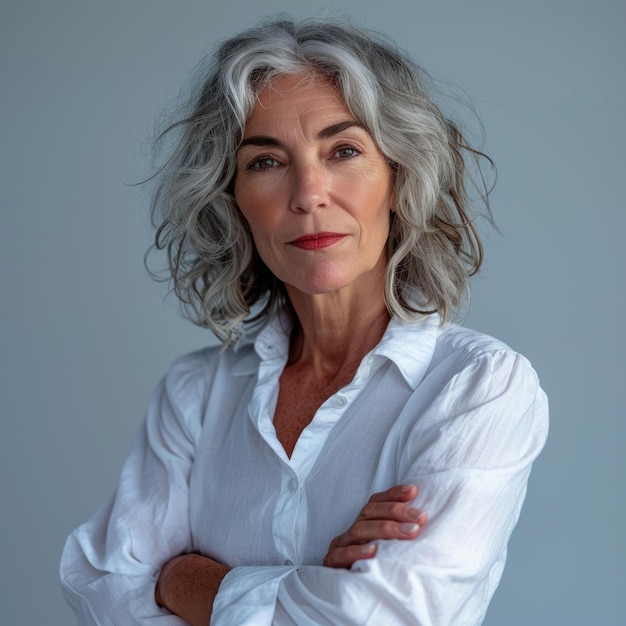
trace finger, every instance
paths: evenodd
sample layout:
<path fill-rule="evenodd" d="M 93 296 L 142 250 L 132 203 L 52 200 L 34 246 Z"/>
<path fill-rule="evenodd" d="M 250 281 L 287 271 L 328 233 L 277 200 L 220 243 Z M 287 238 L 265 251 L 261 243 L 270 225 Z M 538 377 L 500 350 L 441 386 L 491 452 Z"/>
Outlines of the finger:
<path fill-rule="evenodd" d="M 369 502 L 361 511 L 357 521 L 366 520 L 392 520 L 402 522 L 416 522 L 422 525 L 426 522 L 427 515 L 424 511 L 407 503 L 391 502 Z"/>
<path fill-rule="evenodd" d="M 419 533 L 420 525 L 414 521 L 404 522 L 399 522 L 388 520 L 377 520 L 373 521 L 358 521 L 345 533 L 335 538 L 331 543 L 331 550 L 340 547 L 345 547 L 353 545 L 362 545 L 378 539 L 414 539 Z"/>
<path fill-rule="evenodd" d="M 411 484 L 406 485 L 396 485 L 382 492 L 376 493 L 370 497 L 369 502 L 383 502 L 390 501 L 407 502 L 414 499 L 417 495 L 418 491 L 418 486 Z"/>
<path fill-rule="evenodd" d="M 371 558 L 376 554 L 377 548 L 376 544 L 365 544 L 358 546 L 352 546 L 336 548 L 329 551 L 323 561 L 323 565 L 327 567 L 340 568 L 350 568 L 355 562 L 359 560 Z"/>

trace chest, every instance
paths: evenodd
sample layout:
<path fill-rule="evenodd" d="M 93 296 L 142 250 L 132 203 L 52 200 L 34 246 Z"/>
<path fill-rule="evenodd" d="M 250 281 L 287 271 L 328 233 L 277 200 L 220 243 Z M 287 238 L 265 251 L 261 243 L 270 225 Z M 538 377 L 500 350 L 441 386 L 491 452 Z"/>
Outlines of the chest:
<path fill-rule="evenodd" d="M 321 405 L 350 381 L 352 373 L 340 374 L 322 382 L 313 379 L 307 372 L 294 368 L 286 367 L 280 377 L 278 398 L 273 421 L 277 438 L 290 458 L 301 433 L 312 420 Z"/>
<path fill-rule="evenodd" d="M 323 402 L 329 390 L 318 393 L 297 387 L 282 397 L 289 401 L 281 406 L 293 408 L 282 410 L 271 401 L 270 389 L 257 388 L 258 396 L 250 398 L 244 393 L 234 414 L 206 421 L 198 446 L 190 481 L 190 511 L 193 549 L 233 565 L 259 564 L 278 565 L 286 562 L 320 564 L 332 538 L 347 528 L 372 493 L 383 489 L 396 482 L 396 455 L 383 453 L 390 443 L 389 430 L 400 407 L 396 400 L 386 401 L 387 411 L 382 417 L 370 393 L 360 394 L 348 385 L 336 397 L 348 403 Z M 312 417 L 314 422 L 302 437 L 291 461 L 278 454 L 277 444 L 292 449 L 299 438 L 300 430 L 308 425 Z M 277 426 L 275 438 L 272 426 L 273 420 Z"/>

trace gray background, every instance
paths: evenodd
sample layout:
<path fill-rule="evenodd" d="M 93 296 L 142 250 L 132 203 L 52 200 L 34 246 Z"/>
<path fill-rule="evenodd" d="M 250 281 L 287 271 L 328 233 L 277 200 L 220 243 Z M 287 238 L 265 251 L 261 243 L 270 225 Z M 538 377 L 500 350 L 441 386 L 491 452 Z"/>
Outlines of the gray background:
<path fill-rule="evenodd" d="M 153 387 L 174 357 L 212 341 L 209 335 L 179 318 L 175 302 L 163 303 L 164 288 L 146 277 L 141 258 L 149 240 L 146 193 L 128 185 L 147 174 L 146 142 L 156 115 L 174 95 L 207 44 L 234 32 L 275 10 L 289 9 L 297 16 L 319 13 L 323 6 L 275 1 L 230 0 L 223 2 L 144 0 L 94 2 L 5 0 L 0 10 L 0 145 L 1 365 L 0 478 L 2 500 L 0 589 L 3 624 L 73 624 L 57 584 L 57 565 L 65 535 L 109 496 Z M 330 6 L 390 35 L 435 74 L 457 83 L 475 102 L 488 134 L 486 147 L 499 166 L 499 180 L 491 202 L 502 234 L 488 233 L 486 270 L 475 280 L 473 311 L 467 323 L 507 341 L 533 361 L 551 398 L 551 437 L 533 473 L 526 505 L 510 546 L 509 564 L 486 619 L 486 625 L 624 625 L 624 440 L 624 288 L 623 269 L 625 148 L 624 29 L 626 13 L 623 0 L 462 1 L 370 0 L 361 2 L 333 2 Z"/>

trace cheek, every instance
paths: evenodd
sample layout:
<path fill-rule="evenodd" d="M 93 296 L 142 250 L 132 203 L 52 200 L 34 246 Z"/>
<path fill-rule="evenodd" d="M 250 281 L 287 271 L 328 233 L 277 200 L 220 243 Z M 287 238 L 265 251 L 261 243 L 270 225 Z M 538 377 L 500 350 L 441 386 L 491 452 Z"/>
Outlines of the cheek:
<path fill-rule="evenodd" d="M 233 195 L 241 213 L 251 228 L 261 227 L 265 224 L 271 223 L 272 217 L 273 195 L 250 185 L 241 184 L 239 185 L 235 184 Z"/>
<path fill-rule="evenodd" d="M 253 234 L 257 228 L 258 215 L 261 213 L 257 210 L 258 204 L 251 202 L 250 194 L 240 190 L 235 186 L 233 195 L 239 211 L 245 222 L 247 223 L 250 230 Z"/>
<path fill-rule="evenodd" d="M 386 241 L 390 228 L 391 202 L 392 198 L 390 193 L 382 193 L 381 190 L 375 190 L 378 192 L 362 198 L 364 205 L 368 207 L 365 217 L 365 227 L 369 232 L 370 237 L 377 240 L 382 239 Z"/>
<path fill-rule="evenodd" d="M 256 249 L 263 261 L 268 265 L 273 247 L 272 240 L 272 235 L 275 231 L 275 228 L 271 221 L 271 217 L 264 211 L 262 206 L 255 204 L 254 210 L 248 205 L 242 210 L 240 206 L 240 211 L 247 225 Z"/>
<path fill-rule="evenodd" d="M 257 211 L 253 211 L 241 212 L 248 225 L 249 230 L 257 247 L 261 247 L 267 244 L 275 231 L 275 227 L 270 217 L 261 210 Z"/>

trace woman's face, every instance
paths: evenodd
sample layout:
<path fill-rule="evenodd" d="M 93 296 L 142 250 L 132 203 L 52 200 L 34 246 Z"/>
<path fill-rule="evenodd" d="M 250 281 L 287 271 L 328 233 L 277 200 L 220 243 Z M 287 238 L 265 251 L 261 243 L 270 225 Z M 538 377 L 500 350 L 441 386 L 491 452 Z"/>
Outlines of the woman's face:
<path fill-rule="evenodd" d="M 322 78 L 309 75 L 283 76 L 259 93 L 258 102 L 247 123 L 242 144 L 238 151 L 234 194 L 239 207 L 249 225 L 258 252 L 271 271 L 288 286 L 307 294 L 317 294 L 356 288 L 363 293 L 382 292 L 386 261 L 385 246 L 389 231 L 389 212 L 394 200 L 394 184 L 387 162 L 370 136 L 349 111 L 338 91 Z"/>

